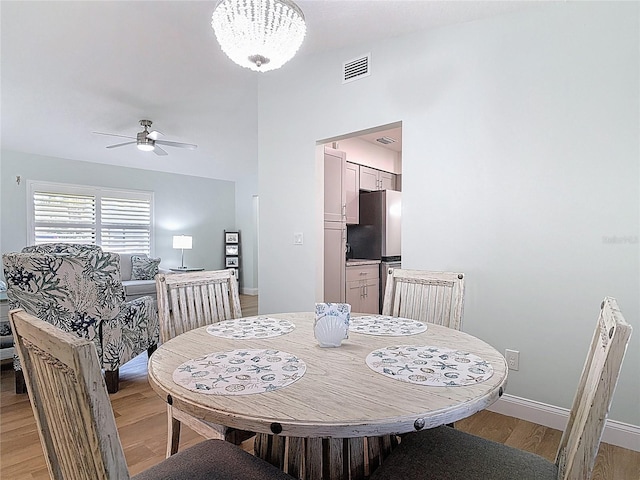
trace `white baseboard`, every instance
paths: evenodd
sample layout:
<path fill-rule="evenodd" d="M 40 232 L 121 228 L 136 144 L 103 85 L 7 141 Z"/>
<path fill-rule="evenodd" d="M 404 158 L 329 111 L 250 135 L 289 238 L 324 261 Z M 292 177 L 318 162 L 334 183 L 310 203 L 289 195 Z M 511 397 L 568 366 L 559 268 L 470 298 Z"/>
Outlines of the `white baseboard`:
<path fill-rule="evenodd" d="M 256 296 L 258 295 L 258 289 L 256 288 L 242 288 L 240 293 L 245 295 Z"/>
<path fill-rule="evenodd" d="M 570 413 L 568 409 L 554 406 L 516 396 L 505 394 L 498 401 L 488 408 L 488 410 L 517 418 L 562 431 L 565 427 Z M 603 442 L 640 452 L 640 427 L 613 420 L 607 419 L 602 439 Z"/>

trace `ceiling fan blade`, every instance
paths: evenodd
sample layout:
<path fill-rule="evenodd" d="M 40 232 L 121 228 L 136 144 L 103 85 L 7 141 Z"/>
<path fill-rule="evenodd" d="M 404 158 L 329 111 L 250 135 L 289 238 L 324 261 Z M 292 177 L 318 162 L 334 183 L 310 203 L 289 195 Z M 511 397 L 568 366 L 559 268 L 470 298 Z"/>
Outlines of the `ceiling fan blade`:
<path fill-rule="evenodd" d="M 128 142 L 112 145 L 105 147 L 107 148 L 114 148 L 137 143 L 136 141 L 130 141 L 132 142 Z"/>
<path fill-rule="evenodd" d="M 156 145 L 155 145 L 153 150 L 155 154 L 162 156 L 168 155 L 168 153 L 167 152 Z"/>
<path fill-rule="evenodd" d="M 183 148 L 193 150 L 197 149 L 197 145 L 193 144 L 184 143 L 161 140 L 157 140 L 155 144 L 160 144 L 168 146 Z"/>
<path fill-rule="evenodd" d="M 151 131 L 147 136 L 147 138 L 154 140 L 157 140 L 159 137 L 164 135 L 163 133 L 155 130 L 153 131 Z"/>
<path fill-rule="evenodd" d="M 92 132 L 92 133 L 101 135 L 119 137 L 132 139 L 136 139 L 136 137 L 122 135 L 116 134 L 107 133 L 99 132 L 94 132 L 96 131 Z"/>

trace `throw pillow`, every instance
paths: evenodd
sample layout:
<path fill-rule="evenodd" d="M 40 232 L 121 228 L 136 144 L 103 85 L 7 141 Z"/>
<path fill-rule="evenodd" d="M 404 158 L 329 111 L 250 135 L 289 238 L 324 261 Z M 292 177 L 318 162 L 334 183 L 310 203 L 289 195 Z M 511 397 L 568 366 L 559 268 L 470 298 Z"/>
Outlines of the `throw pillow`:
<path fill-rule="evenodd" d="M 150 258 L 140 255 L 134 255 L 131 257 L 132 265 L 132 273 L 131 280 L 153 280 L 159 271 L 159 265 L 161 261 L 161 258 Z"/>

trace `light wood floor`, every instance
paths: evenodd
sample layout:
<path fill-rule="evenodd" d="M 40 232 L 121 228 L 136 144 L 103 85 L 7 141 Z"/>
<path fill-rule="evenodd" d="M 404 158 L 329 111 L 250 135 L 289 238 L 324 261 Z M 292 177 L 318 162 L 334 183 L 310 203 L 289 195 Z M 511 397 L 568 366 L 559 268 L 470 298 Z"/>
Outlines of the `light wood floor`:
<path fill-rule="evenodd" d="M 125 454 L 131 474 L 135 474 L 159 462 L 164 458 L 166 443 L 166 412 L 164 402 L 149 387 L 146 377 L 147 357 L 144 353 L 120 369 L 120 392 L 110 396 Z M 4 368 L 1 373 L 0 384 L 0 478 L 10 480 L 45 479 L 49 478 L 29 401 L 27 395 L 15 395 L 13 370 Z M 561 435 L 559 431 L 487 411 L 483 411 L 467 419 L 456 423 L 456 428 L 538 454 L 553 461 Z M 640 480 L 640 453 L 607 444 L 602 444 L 597 459 L 593 480 Z M 257 297 L 241 296 L 243 315 L 253 315 L 257 313 Z M 183 426 L 180 445 L 181 449 L 199 442 L 202 438 Z"/>

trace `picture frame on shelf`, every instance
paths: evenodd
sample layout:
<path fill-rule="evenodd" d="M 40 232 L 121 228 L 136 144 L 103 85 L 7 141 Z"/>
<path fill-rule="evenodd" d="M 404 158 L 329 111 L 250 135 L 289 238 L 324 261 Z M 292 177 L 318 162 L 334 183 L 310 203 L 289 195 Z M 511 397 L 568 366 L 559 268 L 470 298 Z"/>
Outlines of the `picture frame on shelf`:
<path fill-rule="evenodd" d="M 239 266 L 239 261 L 238 257 L 226 257 L 226 263 L 225 261 L 226 268 L 238 268 Z"/>
<path fill-rule="evenodd" d="M 236 244 L 238 243 L 238 232 L 225 232 L 225 243 L 229 243 Z"/>
<path fill-rule="evenodd" d="M 236 256 L 238 255 L 239 247 L 237 244 L 232 244 L 230 245 L 226 245 L 226 255 Z"/>

